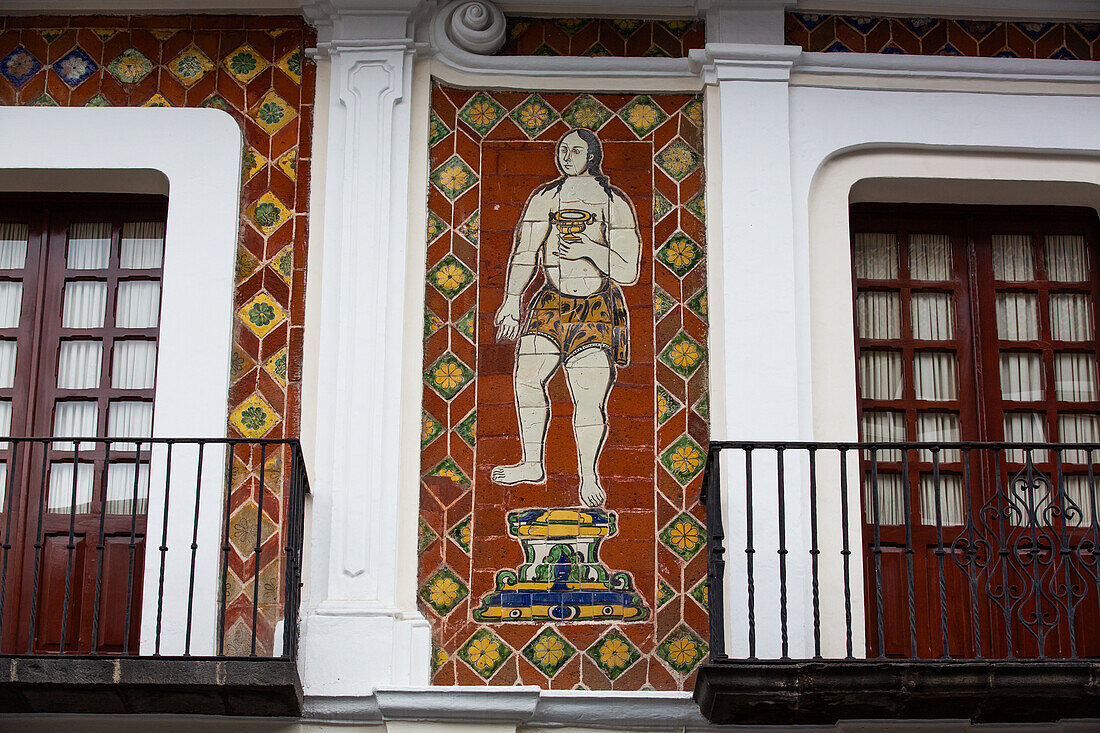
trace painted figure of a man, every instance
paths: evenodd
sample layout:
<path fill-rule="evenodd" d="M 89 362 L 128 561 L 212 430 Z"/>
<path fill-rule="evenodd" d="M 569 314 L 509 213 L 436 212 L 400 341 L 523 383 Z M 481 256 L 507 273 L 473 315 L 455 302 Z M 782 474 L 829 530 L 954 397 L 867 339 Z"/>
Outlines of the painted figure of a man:
<path fill-rule="evenodd" d="M 580 477 L 579 496 L 584 505 L 600 506 L 606 498 L 596 467 L 608 431 L 606 405 L 618 369 L 629 363 L 629 320 L 620 285 L 633 285 L 639 277 L 642 243 L 633 205 L 623 192 L 611 185 L 602 171 L 603 150 L 599 138 L 589 130 L 575 129 L 563 136 L 556 147 L 556 162 L 562 176 L 536 189 L 529 197 L 516 228 L 506 278 L 505 297 L 495 316 L 498 340 L 518 339 L 514 373 L 514 390 L 523 453 L 519 463 L 494 467 L 491 480 L 502 485 L 545 482 L 545 440 L 550 413 L 546 384 L 558 368 L 563 367 L 574 406 L 573 423 Z M 531 302 L 521 325 L 521 298 L 541 265 L 546 282 Z"/>

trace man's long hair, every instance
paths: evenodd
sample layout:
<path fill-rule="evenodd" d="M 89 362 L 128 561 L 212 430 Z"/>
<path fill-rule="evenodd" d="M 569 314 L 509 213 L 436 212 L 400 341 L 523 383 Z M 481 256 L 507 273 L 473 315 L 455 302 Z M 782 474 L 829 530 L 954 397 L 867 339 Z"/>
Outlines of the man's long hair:
<path fill-rule="evenodd" d="M 585 171 L 595 179 L 605 191 L 609 199 L 612 198 L 612 190 L 608 178 L 602 171 L 603 150 L 601 141 L 596 134 L 586 128 L 576 128 L 569 131 L 560 138 L 555 148 L 555 162 L 561 175 L 556 179 L 545 184 L 538 190 L 539 193 L 548 192 L 555 194 L 559 193 L 567 176 L 561 168 L 561 162 L 557 152 L 558 148 L 568 135 L 576 134 L 586 143 L 588 151 Z"/>

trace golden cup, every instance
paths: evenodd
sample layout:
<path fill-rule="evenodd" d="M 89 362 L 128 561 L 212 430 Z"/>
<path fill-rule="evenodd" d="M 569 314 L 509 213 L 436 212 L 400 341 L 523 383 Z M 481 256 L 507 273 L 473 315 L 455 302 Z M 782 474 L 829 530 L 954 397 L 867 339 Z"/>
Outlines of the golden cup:
<path fill-rule="evenodd" d="M 575 209 L 563 209 L 550 213 L 550 222 L 555 225 L 560 232 L 562 241 L 573 243 L 581 241 L 576 234 L 595 221 L 595 215 L 587 211 Z"/>

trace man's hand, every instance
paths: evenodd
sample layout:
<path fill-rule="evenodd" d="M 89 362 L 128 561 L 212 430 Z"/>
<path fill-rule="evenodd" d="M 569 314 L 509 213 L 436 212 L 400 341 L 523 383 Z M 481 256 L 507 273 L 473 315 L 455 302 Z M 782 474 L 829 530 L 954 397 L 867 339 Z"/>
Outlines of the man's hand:
<path fill-rule="evenodd" d="M 498 341 L 514 340 L 518 336 L 519 324 L 519 300 L 511 297 L 506 297 L 495 315 L 494 324 L 497 328 L 496 336 Z"/>
<path fill-rule="evenodd" d="M 560 258 L 567 260 L 589 259 L 602 270 L 606 270 L 608 247 L 592 239 L 585 231 L 577 234 L 579 241 L 571 242 L 560 239 L 557 246 L 557 253 Z M 601 260 L 604 264 L 600 267 Z"/>

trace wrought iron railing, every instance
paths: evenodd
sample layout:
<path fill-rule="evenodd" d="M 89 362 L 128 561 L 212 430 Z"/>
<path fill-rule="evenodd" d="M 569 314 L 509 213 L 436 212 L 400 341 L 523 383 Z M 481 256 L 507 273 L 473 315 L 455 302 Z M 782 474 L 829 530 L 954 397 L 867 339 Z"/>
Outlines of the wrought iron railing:
<path fill-rule="evenodd" d="M 304 502 L 309 486 L 300 443 L 295 440 L 100 438 L 53 437 L 0 439 L 0 655 L 17 655 L 296 659 L 302 564 Z"/>
<path fill-rule="evenodd" d="M 767 659 L 1075 659 L 1100 657 L 1100 468 L 1100 444 L 732 442 L 711 442 L 702 485 L 707 512 L 710 649 L 712 662 Z"/>

